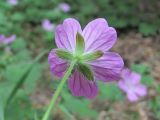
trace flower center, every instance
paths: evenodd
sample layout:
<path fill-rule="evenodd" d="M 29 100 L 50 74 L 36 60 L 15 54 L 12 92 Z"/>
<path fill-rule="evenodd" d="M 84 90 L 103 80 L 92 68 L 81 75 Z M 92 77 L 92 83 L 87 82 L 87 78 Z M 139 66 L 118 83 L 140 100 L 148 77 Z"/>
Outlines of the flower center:
<path fill-rule="evenodd" d="M 90 67 L 87 63 L 88 61 L 92 61 L 97 59 L 103 56 L 103 52 L 99 50 L 98 51 L 94 51 L 89 53 L 85 53 L 85 43 L 84 39 L 79 32 L 78 34 L 77 32 L 76 39 L 76 44 L 75 51 L 72 53 L 66 50 L 64 50 L 60 49 L 56 50 L 56 55 L 59 57 L 68 61 L 73 61 L 73 60 L 75 61 L 76 59 L 77 63 L 75 67 L 75 69 L 78 69 L 87 79 L 88 80 L 94 80 L 94 77 L 92 71 Z"/>

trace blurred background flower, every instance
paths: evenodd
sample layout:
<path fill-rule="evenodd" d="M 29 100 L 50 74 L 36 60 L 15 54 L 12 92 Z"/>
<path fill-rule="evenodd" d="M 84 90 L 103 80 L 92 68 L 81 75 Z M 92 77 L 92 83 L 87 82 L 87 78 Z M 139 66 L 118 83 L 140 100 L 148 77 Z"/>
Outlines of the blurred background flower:
<path fill-rule="evenodd" d="M 7 0 L 7 1 L 9 4 L 14 6 L 18 4 L 18 0 Z"/>
<path fill-rule="evenodd" d="M 120 89 L 124 91 L 127 95 L 128 100 L 132 102 L 135 102 L 139 100 L 141 96 L 142 97 L 147 95 L 147 89 L 145 85 L 141 84 L 140 79 L 141 81 L 141 75 L 137 73 L 133 72 L 130 70 L 126 68 L 127 69 L 123 69 L 121 74 L 122 80 L 120 80 L 118 86 L 119 84 Z"/>
<path fill-rule="evenodd" d="M 53 23 L 52 24 L 50 20 L 46 19 L 45 18 L 42 22 L 42 28 L 47 31 L 53 31 L 55 27 L 55 26 Z"/>
<path fill-rule="evenodd" d="M 11 43 L 16 40 L 16 35 L 12 35 L 8 37 L 4 36 L 5 35 L 0 35 L 0 44 L 2 44 L 6 45 Z"/>
<path fill-rule="evenodd" d="M 65 12 L 69 12 L 71 9 L 70 5 L 66 3 L 60 3 L 58 6 L 59 9 Z"/>

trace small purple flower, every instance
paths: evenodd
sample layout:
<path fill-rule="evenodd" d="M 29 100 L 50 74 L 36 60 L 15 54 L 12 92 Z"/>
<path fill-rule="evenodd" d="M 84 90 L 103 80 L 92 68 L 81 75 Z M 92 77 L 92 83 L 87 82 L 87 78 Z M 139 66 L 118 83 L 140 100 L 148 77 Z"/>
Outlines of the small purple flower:
<path fill-rule="evenodd" d="M 12 35 L 9 37 L 5 37 L 4 35 L 0 35 L 0 43 L 1 43 L 5 45 L 9 44 L 16 40 L 16 35 Z"/>
<path fill-rule="evenodd" d="M 3 42 L 5 38 L 5 36 L 0 34 L 0 43 L 4 43 Z"/>
<path fill-rule="evenodd" d="M 146 86 L 142 85 L 140 82 L 141 78 L 140 74 L 133 72 L 128 69 L 123 69 L 121 74 L 122 80 L 119 81 L 119 85 L 118 83 L 120 89 L 124 91 L 127 95 L 128 100 L 132 102 L 135 102 L 139 100 L 139 98 L 147 95 L 147 90 Z"/>
<path fill-rule="evenodd" d="M 108 82 L 120 79 L 120 73 L 122 69 L 124 64 L 122 59 L 121 56 L 116 53 L 107 51 L 115 44 L 115 43 L 117 39 L 117 35 L 116 31 L 113 27 L 109 27 L 107 22 L 105 19 L 101 18 L 96 19 L 92 21 L 82 30 L 80 25 L 78 21 L 72 18 L 69 18 L 65 20 L 62 24 L 58 25 L 55 31 L 55 41 L 58 48 L 52 50 L 49 55 L 48 60 L 50 64 L 50 67 L 52 74 L 60 78 L 63 77 L 63 76 L 71 61 L 75 60 L 77 61 L 74 69 L 68 81 L 68 85 L 71 91 L 74 96 L 83 96 L 87 98 L 92 98 L 96 96 L 98 92 L 98 88 L 96 82 L 98 80 L 100 80 L 104 82 Z"/>
<path fill-rule="evenodd" d="M 58 6 L 58 8 L 65 12 L 69 12 L 71 9 L 69 5 L 70 4 L 64 3 L 60 3 Z"/>
<path fill-rule="evenodd" d="M 18 4 L 18 1 L 16 0 L 7 0 L 7 1 L 9 4 L 14 6 Z"/>
<path fill-rule="evenodd" d="M 42 21 L 42 28 L 47 31 L 53 31 L 55 27 L 56 26 L 49 21 L 51 20 L 46 19 Z"/>

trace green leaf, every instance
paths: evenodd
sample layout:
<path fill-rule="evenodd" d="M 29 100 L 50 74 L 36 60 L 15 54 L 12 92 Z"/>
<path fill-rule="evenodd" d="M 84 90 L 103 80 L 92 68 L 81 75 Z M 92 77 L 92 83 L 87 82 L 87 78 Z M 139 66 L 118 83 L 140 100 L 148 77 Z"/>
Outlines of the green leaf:
<path fill-rule="evenodd" d="M 83 117 L 87 116 L 89 117 L 96 118 L 98 115 L 97 111 L 93 109 L 92 110 L 89 106 L 91 105 L 91 101 L 90 101 L 86 99 L 81 99 L 74 97 L 66 90 L 67 91 L 63 91 L 62 94 L 63 102 L 61 104 L 67 108 L 66 110 L 68 110 L 68 111 L 78 115 L 78 116 Z"/>
<path fill-rule="evenodd" d="M 107 99 L 111 101 L 122 100 L 123 100 L 124 97 L 123 94 L 116 84 L 112 83 L 108 84 L 105 84 L 101 82 L 97 83 L 99 84 L 100 94 L 100 99 L 102 100 L 106 100 Z"/>
<path fill-rule="evenodd" d="M 6 109 L 6 113 L 5 120 L 26 120 L 24 119 L 29 120 L 33 120 L 35 108 L 33 108 L 31 101 L 31 100 L 24 92 L 20 93 L 22 95 L 18 95 L 20 91 L 19 90 L 17 94 L 16 95 L 16 96 L 10 104 L 11 105 L 8 105 Z"/>
<path fill-rule="evenodd" d="M 92 71 L 89 67 L 88 65 L 79 63 L 78 66 L 78 70 L 89 80 L 94 80 L 94 77 Z"/>
<path fill-rule="evenodd" d="M 160 96 L 156 96 L 155 98 L 150 100 L 151 101 L 148 101 L 149 108 L 152 110 L 155 115 L 155 116 L 157 119 L 158 120 L 160 119 L 160 108 L 159 110 L 160 106 Z"/>
<path fill-rule="evenodd" d="M 150 72 L 150 70 L 148 66 L 143 64 L 132 64 L 131 69 L 132 67 L 132 70 L 137 72 L 141 74 L 146 74 L 144 73 Z"/>
<path fill-rule="evenodd" d="M 33 67 L 30 71 L 30 72 L 26 78 L 25 82 L 24 83 L 24 87 L 25 85 L 24 89 L 26 92 L 27 93 L 31 93 L 35 87 L 36 85 L 37 80 L 39 80 L 42 74 L 42 65 L 37 63 L 36 64 L 35 63 Z"/>
<path fill-rule="evenodd" d="M 45 51 L 43 52 L 36 57 L 34 61 L 33 61 L 29 64 L 23 63 L 25 64 L 18 64 L 20 65 L 19 67 L 16 65 L 13 66 L 13 69 L 8 69 L 7 73 L 5 74 L 9 74 L 7 76 L 8 78 L 8 82 L 6 83 L 10 85 L 10 87 L 5 87 L 10 89 L 9 90 L 7 89 L 9 92 L 5 98 L 8 104 L 12 99 L 13 97 L 24 82 L 32 69 L 35 64 L 36 63 L 42 58 L 44 54 L 47 54 L 45 53 L 49 51 Z M 20 73 L 22 74 L 19 74 Z"/>
<path fill-rule="evenodd" d="M 156 32 L 156 27 L 155 27 L 152 25 L 144 23 L 142 23 L 141 25 L 140 23 L 139 30 L 139 31 L 145 35 L 146 36 L 150 35 L 154 35 Z"/>
<path fill-rule="evenodd" d="M 0 120 L 4 120 L 4 107 L 2 102 L 0 100 Z"/>
<path fill-rule="evenodd" d="M 64 105 L 60 105 L 57 107 L 59 107 L 61 111 L 65 113 L 69 120 L 76 120 L 74 116 L 70 113 Z"/>
<path fill-rule="evenodd" d="M 153 86 L 154 84 L 154 78 L 152 76 L 148 75 L 142 75 L 141 82 L 146 85 L 149 86 Z"/>
<path fill-rule="evenodd" d="M 27 45 L 25 40 L 21 39 L 22 38 L 17 38 L 11 45 L 12 49 L 15 51 L 20 51 L 25 49 Z"/>
<path fill-rule="evenodd" d="M 23 13 L 17 12 L 15 13 L 11 16 L 11 20 L 18 22 L 24 21 L 25 18 Z"/>
<path fill-rule="evenodd" d="M 56 50 L 56 55 L 60 58 L 67 60 L 72 60 L 73 56 L 70 52 L 69 52 L 65 50 L 60 49 Z"/>
<path fill-rule="evenodd" d="M 76 54 L 82 54 L 84 52 L 85 46 L 84 38 L 82 37 L 80 33 L 77 33 L 76 38 Z"/>
<path fill-rule="evenodd" d="M 91 52 L 93 53 L 86 54 L 82 56 L 82 60 L 86 61 L 90 61 L 95 60 L 103 56 L 103 52 L 101 51 L 97 51 L 95 52 Z"/>

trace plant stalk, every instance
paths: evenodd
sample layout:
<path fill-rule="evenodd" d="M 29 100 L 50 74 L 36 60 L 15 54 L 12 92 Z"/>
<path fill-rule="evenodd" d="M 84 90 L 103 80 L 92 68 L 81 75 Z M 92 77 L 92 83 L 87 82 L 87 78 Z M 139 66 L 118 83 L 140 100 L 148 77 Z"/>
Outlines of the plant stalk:
<path fill-rule="evenodd" d="M 54 94 L 52 98 L 49 106 L 42 119 L 43 120 L 48 120 L 48 119 L 53 107 L 55 106 L 55 103 L 60 93 L 61 92 L 64 85 L 67 80 L 71 74 L 74 67 L 76 63 L 76 61 L 72 61 L 69 68 L 68 69 L 62 79 L 59 85 Z"/>

